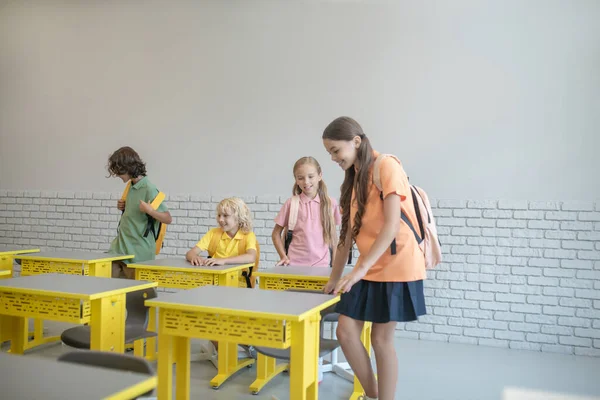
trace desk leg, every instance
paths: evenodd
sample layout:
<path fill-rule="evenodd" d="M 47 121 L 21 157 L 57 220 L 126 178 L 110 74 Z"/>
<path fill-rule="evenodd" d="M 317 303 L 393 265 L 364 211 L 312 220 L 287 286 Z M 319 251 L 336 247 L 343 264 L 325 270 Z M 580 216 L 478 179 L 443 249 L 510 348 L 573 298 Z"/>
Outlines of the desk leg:
<path fill-rule="evenodd" d="M 225 381 L 242 368 L 251 366 L 255 360 L 253 359 L 247 359 L 238 361 L 238 344 L 234 343 L 219 341 L 218 344 L 218 373 L 210 382 L 211 387 L 214 389 L 218 389 Z"/>
<path fill-rule="evenodd" d="M 277 366 L 277 361 L 275 358 L 269 357 L 259 353 L 257 356 L 256 369 L 257 371 L 256 375 L 257 377 L 255 381 L 251 384 L 249 388 L 252 394 L 258 394 L 266 384 L 276 376 L 290 367 L 288 363 L 284 363 Z"/>
<path fill-rule="evenodd" d="M 361 341 L 366 349 L 368 354 L 371 355 L 371 333 L 372 323 L 368 322 L 365 322 L 361 335 Z M 362 386 L 358 380 L 356 376 L 354 376 L 354 383 L 353 392 L 349 400 L 357 400 L 364 395 L 364 390 Z"/>
<path fill-rule="evenodd" d="M 29 326 L 28 319 L 24 319 L 25 339 L 25 350 L 33 348 L 37 346 L 49 343 L 60 341 L 60 336 L 56 336 L 44 337 L 44 321 L 40 319 L 34 319 L 34 325 L 33 340 L 29 341 L 29 337 L 30 335 L 28 331 Z"/>
<path fill-rule="evenodd" d="M 175 351 L 176 373 L 176 400 L 188 400 L 190 396 L 190 339 L 186 337 L 174 337 Z"/>
<path fill-rule="evenodd" d="M 215 275 L 214 280 L 220 286 L 238 287 L 238 283 L 239 283 L 238 279 L 239 273 L 237 272 L 231 272 L 231 273 Z"/>
<path fill-rule="evenodd" d="M 173 363 L 174 359 L 173 348 L 173 336 L 161 334 L 158 342 L 160 357 L 158 357 L 158 384 L 157 386 L 158 398 L 162 400 L 172 400 L 173 386 L 172 387 L 173 379 Z"/>
<path fill-rule="evenodd" d="M 10 275 L 5 277 L 5 278 L 9 278 L 13 277 L 13 265 L 14 259 L 13 255 L 2 255 L 4 256 L 0 256 L 0 270 L 8 270 L 12 273 Z"/>
<path fill-rule="evenodd" d="M 89 276 L 112 278 L 112 262 L 101 262 L 89 264 Z"/>
<path fill-rule="evenodd" d="M 157 346 L 157 337 L 146 338 L 146 359 L 150 361 L 155 361 L 157 358 L 156 346 Z M 157 332 L 156 322 L 156 318 L 157 310 L 153 307 L 149 307 L 148 313 L 148 331 Z M 137 274 L 137 268 L 136 271 Z"/>
<path fill-rule="evenodd" d="M 22 317 L 8 316 L 4 315 L 0 317 L 0 329 L 4 338 L 11 341 L 10 352 L 14 354 L 23 354 L 28 337 L 28 326 L 27 319 Z"/>
<path fill-rule="evenodd" d="M 125 329 L 125 308 L 126 294 L 121 294 L 92 300 L 91 305 L 91 350 L 111 351 L 120 353 L 124 353 Z"/>
<path fill-rule="evenodd" d="M 218 373 L 210 382 L 210 384 L 213 389 L 218 389 L 225 381 L 242 368 L 251 366 L 254 362 L 254 359 L 249 359 L 238 361 L 238 344 L 234 343 L 219 341 L 218 352 Z M 239 272 L 231 272 L 233 273 L 221 274 L 215 277 L 215 282 L 218 278 L 218 285 L 221 286 L 237 287 L 239 283 Z"/>
<path fill-rule="evenodd" d="M 8 316 L 0 315 L 0 344 L 10 340 L 12 332 L 12 328 L 11 323 L 9 319 L 10 317 Z"/>
<path fill-rule="evenodd" d="M 290 400 L 318 400 L 318 363 L 319 341 L 319 322 L 320 316 L 317 312 L 316 314 L 302 321 L 292 323 L 292 338 L 290 372 Z"/>
<path fill-rule="evenodd" d="M 266 283 L 267 279 L 263 277 L 262 276 L 259 280 L 259 288 L 263 290 L 266 290 Z"/>

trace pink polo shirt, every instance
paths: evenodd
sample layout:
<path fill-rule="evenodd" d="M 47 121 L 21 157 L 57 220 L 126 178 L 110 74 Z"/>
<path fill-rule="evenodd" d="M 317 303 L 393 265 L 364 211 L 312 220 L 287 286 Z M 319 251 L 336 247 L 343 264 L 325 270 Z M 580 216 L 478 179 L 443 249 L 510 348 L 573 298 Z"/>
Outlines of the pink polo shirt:
<path fill-rule="evenodd" d="M 301 266 L 310 266 L 329 267 L 330 261 L 330 254 L 328 245 L 323 241 L 323 232 L 320 214 L 320 199 L 318 195 L 312 200 L 302 193 L 300 197 L 298 217 L 292 240 L 288 252 L 288 257 L 290 260 L 290 265 Z M 283 227 L 287 227 L 289 217 L 291 198 L 285 202 L 275 219 L 275 223 Z M 330 198 L 332 205 L 332 209 L 335 225 L 341 225 L 341 218 L 339 209 L 336 199 Z"/>

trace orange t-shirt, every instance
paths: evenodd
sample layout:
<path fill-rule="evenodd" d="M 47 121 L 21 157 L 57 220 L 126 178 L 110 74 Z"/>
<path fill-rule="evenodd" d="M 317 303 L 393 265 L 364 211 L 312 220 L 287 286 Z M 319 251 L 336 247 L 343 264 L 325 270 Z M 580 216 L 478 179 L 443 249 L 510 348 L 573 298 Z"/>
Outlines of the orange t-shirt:
<path fill-rule="evenodd" d="M 426 279 L 424 254 L 420 249 L 412 231 L 405 222 L 401 221 L 400 228 L 396 236 L 396 254 L 392 255 L 389 246 L 385 252 L 368 271 L 363 279 L 371 281 L 386 282 L 407 282 Z M 358 261 L 369 252 L 384 224 L 383 201 L 380 197 L 380 193 L 372 179 L 372 165 L 369 174 L 369 191 L 363 215 L 361 228 L 356 240 L 357 247 L 361 255 Z M 418 224 L 411 195 L 408 179 L 400 163 L 391 157 L 386 157 L 380 164 L 380 175 L 384 198 L 391 194 L 400 195 L 402 209 L 416 228 Z M 352 195 L 350 223 L 352 227 L 357 209 L 354 190 Z M 378 152 L 374 152 L 374 157 L 380 156 Z"/>

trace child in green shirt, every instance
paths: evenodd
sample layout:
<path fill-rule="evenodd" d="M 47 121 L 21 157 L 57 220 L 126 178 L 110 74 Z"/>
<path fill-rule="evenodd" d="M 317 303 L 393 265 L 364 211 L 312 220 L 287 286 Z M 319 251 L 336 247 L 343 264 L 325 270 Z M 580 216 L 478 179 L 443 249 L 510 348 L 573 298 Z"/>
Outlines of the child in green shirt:
<path fill-rule="evenodd" d="M 121 178 L 125 184 L 131 179 L 131 185 L 125 201 L 117 200 L 117 208 L 123 212 L 119 224 L 118 234 L 111 244 L 109 253 L 124 254 L 134 254 L 134 259 L 113 262 L 112 278 L 121 277 L 133 279 L 135 274 L 134 270 L 125 265 L 129 263 L 135 263 L 155 259 L 156 245 L 154 236 L 150 234 L 144 236 L 148 222 L 148 216 L 164 224 L 172 223 L 172 218 L 163 201 L 155 211 L 150 204 L 159 193 L 155 185 L 151 183 L 147 177 L 145 164 L 134 150 L 129 147 L 122 147 L 114 152 L 108 159 L 108 169 L 110 176 Z"/>

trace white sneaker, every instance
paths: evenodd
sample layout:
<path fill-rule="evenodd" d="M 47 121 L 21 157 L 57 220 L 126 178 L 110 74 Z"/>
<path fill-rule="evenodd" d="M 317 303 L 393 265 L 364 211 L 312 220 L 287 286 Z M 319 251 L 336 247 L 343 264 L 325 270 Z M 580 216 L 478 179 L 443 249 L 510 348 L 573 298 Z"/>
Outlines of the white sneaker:
<path fill-rule="evenodd" d="M 319 357 L 318 362 L 318 367 L 317 365 L 318 371 L 318 384 L 322 384 L 321 383 L 323 380 L 323 358 L 321 357 Z"/>
<path fill-rule="evenodd" d="M 375 398 L 369 397 L 365 395 L 362 395 L 358 397 L 358 400 L 377 400 L 377 398 Z"/>

